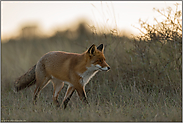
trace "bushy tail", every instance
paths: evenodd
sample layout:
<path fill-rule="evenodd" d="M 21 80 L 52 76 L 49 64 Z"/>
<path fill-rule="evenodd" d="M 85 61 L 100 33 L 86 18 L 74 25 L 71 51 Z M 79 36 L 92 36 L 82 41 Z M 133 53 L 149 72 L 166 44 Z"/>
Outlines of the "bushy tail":
<path fill-rule="evenodd" d="M 14 84 L 15 90 L 17 92 L 23 89 L 35 84 L 36 83 L 35 72 L 36 65 L 35 65 L 29 69 L 25 74 L 21 76 L 16 80 Z"/>

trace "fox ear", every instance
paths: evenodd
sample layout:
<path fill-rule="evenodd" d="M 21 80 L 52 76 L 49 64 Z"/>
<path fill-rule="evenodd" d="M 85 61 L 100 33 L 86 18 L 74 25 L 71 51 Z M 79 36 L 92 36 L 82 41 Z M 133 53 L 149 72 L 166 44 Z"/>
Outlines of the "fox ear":
<path fill-rule="evenodd" d="M 96 48 L 102 52 L 104 51 L 104 48 L 103 44 L 101 44 Z"/>
<path fill-rule="evenodd" d="M 94 55 L 96 50 L 96 46 L 94 44 L 88 49 L 87 53 L 91 54 L 89 55 Z"/>

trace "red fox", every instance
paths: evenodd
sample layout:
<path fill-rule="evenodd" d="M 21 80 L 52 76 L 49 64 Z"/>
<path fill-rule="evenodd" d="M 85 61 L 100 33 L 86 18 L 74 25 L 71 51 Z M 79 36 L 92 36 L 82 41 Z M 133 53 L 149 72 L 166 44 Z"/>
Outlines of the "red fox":
<path fill-rule="evenodd" d="M 76 90 L 80 99 L 85 103 L 89 103 L 88 102 L 86 98 L 85 86 L 94 75 L 99 71 L 107 71 L 111 68 L 110 67 L 105 61 L 104 51 L 104 47 L 103 44 L 102 44 L 97 47 L 93 44 L 88 50 L 81 54 L 74 53 L 70 53 L 59 51 L 53 51 L 49 52 L 41 57 L 41 59 L 31 68 L 23 75 L 16 80 L 14 85 L 17 92 L 34 84 L 36 84 L 36 88 L 34 92 L 33 104 L 36 104 L 38 95 L 41 90 L 52 80 L 53 87 L 54 89 L 53 96 L 53 100 L 54 104 L 59 107 L 63 105 L 65 109 L 74 91 Z M 68 84 L 68 86 L 67 91 L 63 100 L 62 105 L 59 104 L 58 100 L 58 96 L 61 90 L 64 85 L 64 83 Z"/>

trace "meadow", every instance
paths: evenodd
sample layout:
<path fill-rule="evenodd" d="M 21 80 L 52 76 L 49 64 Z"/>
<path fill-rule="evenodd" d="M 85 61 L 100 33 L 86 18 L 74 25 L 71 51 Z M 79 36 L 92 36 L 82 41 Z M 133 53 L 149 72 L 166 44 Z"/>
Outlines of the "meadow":
<path fill-rule="evenodd" d="M 145 30 L 142 36 L 134 37 L 120 36 L 118 30 L 111 30 L 106 34 L 97 34 L 89 28 L 82 22 L 75 32 L 65 31 L 57 31 L 52 37 L 26 37 L 22 35 L 18 38 L 9 40 L 7 43 L 1 43 L 1 121 L 30 121 L 54 122 L 59 121 L 113 121 L 134 121 L 182 121 L 182 25 L 175 19 L 179 19 L 178 14 L 182 14 L 177 12 L 177 16 L 172 19 L 171 17 L 167 18 L 164 22 L 151 26 L 147 23 L 140 20 L 141 28 Z M 36 85 L 34 85 L 17 93 L 14 92 L 14 81 L 23 74 L 39 60 L 41 56 L 50 51 L 61 51 L 81 53 L 93 44 L 100 45 L 98 44 L 103 43 L 105 47 L 105 52 L 106 62 L 110 65 L 111 69 L 109 72 L 100 72 L 94 76 L 86 86 L 87 98 L 91 106 L 83 106 L 76 93 L 76 91 L 73 95 L 65 110 L 60 110 L 54 106 L 52 100 L 53 88 L 51 83 L 46 86 L 41 92 L 39 96 L 37 106 L 32 104 L 33 93 Z M 59 102 L 61 102 L 68 86 L 66 84 L 59 95 Z M 167 23 L 172 22 L 172 27 Z"/>

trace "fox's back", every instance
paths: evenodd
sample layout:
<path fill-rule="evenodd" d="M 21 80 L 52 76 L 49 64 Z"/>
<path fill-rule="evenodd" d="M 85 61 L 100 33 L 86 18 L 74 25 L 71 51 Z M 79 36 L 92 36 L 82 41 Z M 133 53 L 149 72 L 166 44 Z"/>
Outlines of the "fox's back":
<path fill-rule="evenodd" d="M 38 65 L 43 65 L 45 69 L 46 73 L 52 76 L 60 79 L 64 81 L 69 81 L 69 75 L 71 71 L 72 73 L 73 68 L 76 67 L 77 63 L 77 62 L 81 56 L 81 54 L 74 53 L 70 53 L 59 51 L 51 51 L 46 54 L 38 61 Z"/>

